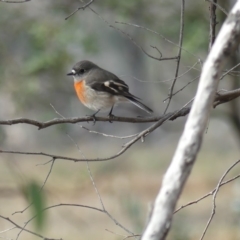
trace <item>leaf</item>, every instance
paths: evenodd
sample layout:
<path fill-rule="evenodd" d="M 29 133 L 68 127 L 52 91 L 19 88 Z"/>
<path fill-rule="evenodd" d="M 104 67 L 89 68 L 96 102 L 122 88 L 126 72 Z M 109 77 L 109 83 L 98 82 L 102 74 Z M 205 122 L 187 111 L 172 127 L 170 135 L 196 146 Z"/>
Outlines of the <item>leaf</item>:
<path fill-rule="evenodd" d="M 46 214 L 43 210 L 45 206 L 45 198 L 43 190 L 42 192 L 40 186 L 35 181 L 31 181 L 28 185 L 26 191 L 27 189 L 29 205 L 30 204 L 32 204 L 31 208 L 35 217 L 35 225 L 36 229 L 40 230 L 43 229 L 45 221 L 46 215 Z"/>

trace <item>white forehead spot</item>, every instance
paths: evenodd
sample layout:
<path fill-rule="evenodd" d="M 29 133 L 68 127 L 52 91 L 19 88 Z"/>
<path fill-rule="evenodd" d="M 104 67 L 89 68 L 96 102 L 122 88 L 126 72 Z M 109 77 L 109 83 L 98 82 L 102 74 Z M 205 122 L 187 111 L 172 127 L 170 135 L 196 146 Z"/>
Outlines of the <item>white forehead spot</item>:
<path fill-rule="evenodd" d="M 73 68 L 72 70 L 72 73 L 75 74 L 76 74 L 76 72 Z"/>

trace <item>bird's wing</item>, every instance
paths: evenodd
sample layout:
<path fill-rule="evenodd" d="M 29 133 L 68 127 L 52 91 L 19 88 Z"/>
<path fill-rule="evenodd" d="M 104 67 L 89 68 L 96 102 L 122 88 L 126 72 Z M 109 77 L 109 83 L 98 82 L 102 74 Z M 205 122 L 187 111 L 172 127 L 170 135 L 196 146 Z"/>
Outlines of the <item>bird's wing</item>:
<path fill-rule="evenodd" d="M 107 92 L 114 95 L 119 95 L 127 97 L 133 97 L 137 99 L 140 99 L 129 93 L 129 88 L 127 84 L 122 80 L 120 79 L 115 75 L 105 70 L 104 71 L 101 69 L 96 69 L 95 72 L 91 72 L 91 73 L 94 78 L 93 77 L 90 79 L 93 79 L 89 83 L 90 86 L 97 91 Z"/>

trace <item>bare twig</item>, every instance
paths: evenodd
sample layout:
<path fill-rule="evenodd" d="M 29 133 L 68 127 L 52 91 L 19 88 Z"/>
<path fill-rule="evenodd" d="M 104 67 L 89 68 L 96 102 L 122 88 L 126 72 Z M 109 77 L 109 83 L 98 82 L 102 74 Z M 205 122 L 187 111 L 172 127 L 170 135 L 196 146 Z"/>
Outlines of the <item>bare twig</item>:
<path fill-rule="evenodd" d="M 220 179 L 216 187 L 213 195 L 213 198 L 212 205 L 213 203 L 212 210 L 210 217 L 208 221 L 201 237 L 200 240 L 202 240 L 204 237 L 208 228 L 209 228 L 211 222 L 215 214 L 216 210 L 216 197 L 219 190 L 221 186 L 223 180 L 226 176 L 231 170 L 232 169 L 240 162 L 240 160 L 239 160 L 235 162 L 231 167 L 227 169 Z"/>
<path fill-rule="evenodd" d="M 10 218 L 2 216 L 1 214 L 0 217 L 1 218 L 13 224 L 16 228 L 21 229 L 21 230 L 29 233 L 45 240 L 61 240 L 63 239 L 58 239 L 48 238 L 41 235 L 32 231 L 25 229 L 10 219 Z"/>
<path fill-rule="evenodd" d="M 91 5 L 94 1 L 95 0 L 91 0 L 83 6 L 78 8 L 71 13 L 70 15 L 65 18 L 65 20 L 67 20 L 73 15 L 77 12 L 82 9 L 82 10 L 86 10 L 84 9 Z"/>
<path fill-rule="evenodd" d="M 199 79 L 200 76 L 198 76 L 196 77 L 190 81 L 181 88 L 175 92 L 171 94 L 173 95 L 172 96 L 176 95 L 178 93 L 183 90 L 189 85 L 193 82 Z M 162 101 L 164 102 L 168 99 L 170 98 L 168 96 L 167 98 Z"/>
<path fill-rule="evenodd" d="M 131 23 L 128 23 L 115 21 L 115 23 L 122 24 L 126 25 L 131 26 L 142 29 L 155 34 L 159 36 L 165 41 L 173 45 L 182 49 L 182 51 L 183 51 L 193 56 L 197 59 L 198 59 L 199 62 L 203 62 L 202 61 L 199 57 L 194 54 L 190 52 L 186 49 L 173 42 L 167 38 L 165 37 L 161 34 L 160 33 L 146 27 Z"/>
<path fill-rule="evenodd" d="M 233 67 L 225 72 L 220 78 L 221 81 L 227 74 L 228 74 L 232 72 L 233 72 L 233 70 L 239 66 L 240 66 L 240 63 L 239 63 Z"/>
<path fill-rule="evenodd" d="M 182 205 L 182 206 L 175 210 L 174 214 L 187 207 L 191 205 L 195 204 L 208 197 L 214 194 L 216 190 L 216 187 L 215 189 L 199 198 L 193 201 L 189 202 L 186 204 Z M 220 186 L 221 187 L 228 183 L 229 183 L 239 178 L 240 178 L 240 174 L 226 181 L 221 183 Z"/>
<path fill-rule="evenodd" d="M 145 54 L 149 57 L 156 60 L 161 61 L 166 60 L 170 60 L 177 59 L 177 57 L 168 57 L 163 58 L 162 55 L 162 54 L 158 48 L 154 46 L 150 46 L 155 49 L 156 49 L 160 56 L 158 57 L 156 57 L 146 52 L 142 46 L 138 45 L 134 39 L 127 33 L 116 27 L 111 24 L 105 19 L 94 10 L 90 7 L 88 8 L 95 14 L 104 22 L 111 28 L 112 28 L 117 31 L 124 35 L 138 48 Z"/>
<path fill-rule="evenodd" d="M 67 206 L 70 207 L 79 207 L 95 210 L 101 212 L 105 212 L 102 209 L 86 205 L 78 204 L 61 203 L 59 204 L 53 205 L 45 208 L 41 210 L 43 211 L 41 212 L 43 212 L 50 209 L 57 207 Z M 20 227 L 21 230 L 20 231 L 17 235 L 17 236 L 16 240 L 18 240 L 19 237 L 22 232 L 25 231 L 29 232 L 29 231 L 25 229 L 28 224 L 34 219 L 36 218 L 38 214 L 37 214 L 31 218 L 25 223 L 23 227 Z M 54 239 L 50 239 L 42 237 L 43 238 L 45 239 L 43 240 L 56 240 Z M 37 234 L 36 236 L 38 236 Z M 62 240 L 61 238 L 60 240 Z"/>
<path fill-rule="evenodd" d="M 92 121 L 94 120 L 90 117 L 82 117 L 78 118 L 57 118 L 44 122 L 37 121 L 32 119 L 22 118 L 15 119 L 9 120 L 0 120 L 0 125 L 6 125 L 25 124 L 32 125 L 38 127 L 38 129 L 43 129 L 51 126 L 65 123 L 69 123 L 74 124 L 80 122 L 87 122 Z M 189 112 L 190 109 L 183 108 L 182 110 L 177 110 L 158 117 L 139 118 L 119 117 L 115 116 L 111 118 L 107 117 L 100 117 L 96 116 L 96 121 L 109 122 L 109 120 L 116 122 L 141 123 L 147 123 L 160 121 L 162 119 L 169 116 L 174 115 L 174 117 L 170 117 L 169 121 L 170 120 L 174 120 L 180 117 L 186 116 Z M 219 93 L 216 96 L 216 101 L 221 101 L 221 104 L 229 101 L 231 95 L 235 98 L 240 96 L 240 92 L 238 96 L 237 94 L 235 93 L 240 91 L 240 87 L 239 89 L 233 90 L 226 92 L 227 95 L 228 93 L 229 98 L 227 99 Z"/>
<path fill-rule="evenodd" d="M 8 229 L 6 229 L 2 231 L 0 231 L 0 234 L 10 231 L 16 228 L 16 226 Z"/>
<path fill-rule="evenodd" d="M 130 77 L 140 82 L 149 83 L 162 83 L 169 82 L 174 80 L 174 78 L 172 78 L 164 80 L 159 81 L 143 80 L 130 75 L 120 75 L 120 77 Z M 182 74 L 178 75 L 178 79 L 184 76 L 193 69 L 196 70 L 195 66 L 200 62 L 198 60 L 197 62 L 192 65 L 193 66 L 188 67 L 188 69 L 184 72 Z"/>
<path fill-rule="evenodd" d="M 216 8 L 217 0 L 213 0 L 210 4 L 209 8 L 210 14 L 210 23 L 209 40 L 209 52 L 210 50 L 211 49 L 216 37 L 216 27 L 217 23 L 216 16 Z"/>
<path fill-rule="evenodd" d="M 9 3 L 23 3 L 31 1 L 32 0 L 26 0 L 14 1 L 4 0 L 0 0 L 0 2 Z"/>
<path fill-rule="evenodd" d="M 208 2 L 209 2 L 217 7 L 227 16 L 228 16 L 228 12 L 221 6 L 217 3 L 215 2 L 217 1 L 211 0 L 204 0 Z"/>
<path fill-rule="evenodd" d="M 144 138 L 145 137 L 150 133 L 160 126 L 166 121 L 170 119 L 174 119 L 179 113 L 180 112 L 186 115 L 190 110 L 190 108 L 183 108 L 180 110 L 175 112 L 170 114 L 170 113 L 164 115 L 164 117 L 162 118 L 156 123 L 145 130 L 141 132 L 134 138 L 123 146 L 123 148 L 117 153 L 116 154 L 106 158 L 84 159 L 86 158 L 80 159 L 67 157 L 40 152 L 26 152 L 16 151 L 0 150 L 0 153 L 16 154 L 29 155 L 36 155 L 54 158 L 55 160 L 59 159 L 64 160 L 77 162 L 96 161 L 94 162 L 101 161 L 105 161 L 109 160 L 114 159 L 123 154 L 128 149 L 136 142 L 140 139 Z"/>
<path fill-rule="evenodd" d="M 227 91 L 223 93 L 220 92 L 222 91 L 218 91 L 217 95 L 216 96 L 215 101 L 213 105 L 215 107 L 223 102 L 228 102 L 233 100 L 240 96 L 240 89 L 235 89 L 237 90 L 232 90 L 230 95 L 228 91 Z"/>
<path fill-rule="evenodd" d="M 121 234 L 117 233 L 114 232 L 107 229 L 105 229 L 106 231 L 115 235 L 122 237 L 125 237 L 121 240 L 124 240 L 130 238 L 136 237 L 140 237 L 142 235 L 137 234 L 129 236 L 125 236 Z"/>
<path fill-rule="evenodd" d="M 54 157 L 53 159 L 52 159 L 46 163 L 52 162 L 51 166 L 50 167 L 49 171 L 44 181 L 42 186 L 41 186 L 40 190 L 41 192 L 44 187 L 52 171 L 53 166 L 55 161 Z M 14 215 L 18 213 L 22 213 L 26 211 L 30 206 L 32 206 L 33 203 L 30 203 L 29 205 L 22 210 L 21 211 L 17 211 L 11 214 Z"/>
<path fill-rule="evenodd" d="M 121 155 L 131 146 L 140 139 L 144 138 L 146 136 L 160 126 L 167 120 L 174 120 L 180 117 L 185 116 L 189 113 L 191 108 L 185 106 L 179 110 L 172 112 L 166 114 L 156 119 L 156 123 L 145 130 L 136 135 L 133 139 L 126 144 L 124 146 L 118 153 L 109 157 L 104 158 L 86 159 L 73 158 L 62 156 L 50 154 L 42 152 L 29 152 L 17 151 L 1 150 L 0 148 L 0 153 L 16 154 L 29 155 L 43 156 L 52 158 L 56 160 L 58 159 L 63 160 L 78 162 L 94 161 L 95 162 L 102 161 L 106 161 L 114 159 Z M 50 125 L 59 124 L 60 122 L 64 123 L 71 123 L 72 119 L 57 119 L 43 123 L 28 119 L 16 119 L 13 120 L 0 121 L 0 124 L 9 125 L 20 123 L 32 123 L 35 123 L 31 125 L 46 127 L 46 123 Z M 232 99 L 240 96 L 240 88 L 235 90 L 226 92 L 223 94 L 218 94 L 216 98 L 217 104 L 222 104 L 223 102 L 227 102 Z M 76 122 L 77 117 L 73 122 Z"/>
<path fill-rule="evenodd" d="M 103 201 L 98 190 L 93 178 L 88 162 L 86 162 L 87 166 L 87 169 L 92 183 L 95 191 L 98 197 L 102 207 L 103 212 L 118 226 L 124 230 L 128 233 L 134 235 L 134 233 L 132 232 L 117 221 L 106 209 L 103 203 Z M 86 159 L 85 155 L 84 155 L 79 146 L 69 134 L 68 136 L 74 144 L 78 150 L 78 151 L 82 156 L 82 157 Z"/>
<path fill-rule="evenodd" d="M 185 0 L 182 0 L 181 3 L 181 11 L 180 24 L 179 41 L 178 45 L 180 46 L 178 50 L 177 60 L 177 64 L 175 74 L 175 76 L 170 88 L 169 95 L 168 93 L 169 97 L 168 102 L 166 107 L 164 111 L 164 115 L 166 113 L 171 102 L 173 95 L 173 93 L 176 81 L 177 81 L 178 77 L 179 70 L 181 57 L 182 47 L 183 40 L 184 24 L 184 18 L 185 4 Z"/>
<path fill-rule="evenodd" d="M 137 135 L 138 134 L 134 134 L 126 136 L 121 136 L 111 135 L 103 133 L 96 131 L 91 130 L 87 128 L 86 127 L 79 124 L 79 123 L 75 123 L 83 129 L 89 132 L 90 133 L 92 133 L 106 137 L 121 139 L 124 139 L 131 138 Z M 57 111 L 55 107 L 51 104 L 50 105 L 53 109 L 57 115 L 64 119 L 66 119 L 66 117 L 65 117 Z M 72 141 L 74 140 L 72 139 L 71 139 Z M 69 137 L 71 138 L 70 135 Z"/>

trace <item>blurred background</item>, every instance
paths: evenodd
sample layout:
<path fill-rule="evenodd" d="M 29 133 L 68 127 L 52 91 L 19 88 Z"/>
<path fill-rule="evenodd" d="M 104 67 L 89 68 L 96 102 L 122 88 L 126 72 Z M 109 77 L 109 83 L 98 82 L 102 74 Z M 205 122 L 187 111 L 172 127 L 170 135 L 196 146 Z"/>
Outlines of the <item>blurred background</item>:
<path fill-rule="evenodd" d="M 65 20 L 70 13 L 80 6 L 82 2 L 61 0 L 55 1 L 32 1 L 20 4 L 8 4 L 0 1 L 0 119 L 4 120 L 22 117 L 43 121 L 59 117 L 56 111 L 65 117 L 78 117 L 93 114 L 78 101 L 73 88 L 73 80 L 66 75 L 77 61 L 87 59 L 116 74 L 128 83 L 131 92 L 141 98 L 143 102 L 154 110 L 154 116 L 162 115 L 166 106 L 165 102 L 176 71 L 176 61 L 157 61 L 147 56 L 136 44 L 155 57 L 159 57 L 159 53 L 152 46 L 156 46 L 166 58 L 177 56 L 178 47 L 160 37 L 160 35 L 178 45 L 181 1 L 135 0 L 125 0 L 119 1 L 107 0 L 97 1 L 90 6 L 97 14 L 88 8 Z M 162 178 L 171 160 L 186 120 L 185 117 L 165 124 L 147 137 L 144 142 L 138 142 L 125 153 L 119 157 L 110 161 L 89 164 L 94 179 L 106 209 L 125 227 L 137 234 L 142 234 L 150 208 L 159 190 Z M 94 126 L 90 123 L 57 125 L 39 131 L 36 127 L 22 124 L 10 126 L 0 126 L 0 148 L 5 150 L 37 152 L 44 152 L 78 158 L 99 158 L 111 156 L 120 150 L 123 144 L 131 139 L 126 139 L 107 137 L 86 131 L 82 126 L 94 131 L 122 137 L 137 133 L 151 125 L 151 123 L 145 124 L 97 122 Z M 178 204 L 179 206 L 196 199 L 213 190 L 226 169 L 239 159 L 240 129 L 238 99 L 217 107 L 212 113 L 202 148 L 197 161 Z M 168 111 L 178 110 L 195 95 L 202 64 L 208 54 L 209 28 L 209 2 L 186 0 L 184 40 L 179 76 L 174 90 L 179 90 L 191 81 L 188 86 L 173 97 Z M 29 205 L 29 200 L 26 196 L 26 191 L 33 182 L 40 186 L 44 183 L 51 164 L 42 165 L 51 159 L 40 156 L 10 155 L 0 154 L 0 215 L 7 216 L 22 226 L 34 213 L 32 208 L 12 216 L 15 211 L 20 211 Z M 76 239 L 122 239 L 129 234 L 117 226 L 106 214 L 85 208 L 61 206 L 45 211 L 43 228 L 36 231 L 49 238 Z M 82 204 L 102 208 L 91 181 L 86 164 L 57 160 L 47 181 L 42 194 L 46 207 L 61 203 Z M 204 239 L 240 239 L 240 209 L 240 182 L 236 180 L 220 189 L 217 199 L 217 213 Z M 176 213 L 168 239 L 181 240 L 199 239 L 211 213 L 212 202 L 209 198 Z M 222 79 L 219 89 L 230 90 L 239 87 L 238 68 Z M 112 112 L 118 116 L 149 116 L 132 105 L 119 106 Z M 15 229 L 0 234 L 3 239 L 15 239 L 19 230 Z M 231 58 L 225 70 L 229 69 L 239 63 L 239 51 Z M 218 2 L 228 13 L 235 1 L 219 0 Z M 217 8 L 217 31 L 227 16 Z M 0 232 L 13 226 L 8 222 L 0 218 Z M 136 24 L 160 33 L 158 35 L 144 29 L 115 22 Z M 23 232 L 19 239 L 38 239 L 38 237 Z M 239 167 L 235 167 L 227 178 L 235 176 L 239 171 Z M 35 230 L 34 221 L 28 225 L 28 229 Z M 79 146 L 81 154 L 74 143 Z"/>

